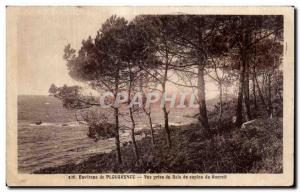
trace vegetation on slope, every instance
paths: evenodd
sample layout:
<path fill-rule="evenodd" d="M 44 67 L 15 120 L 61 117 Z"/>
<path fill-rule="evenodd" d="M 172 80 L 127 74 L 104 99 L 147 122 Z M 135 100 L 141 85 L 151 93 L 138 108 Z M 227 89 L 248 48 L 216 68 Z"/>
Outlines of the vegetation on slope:
<path fill-rule="evenodd" d="M 157 131 L 155 135 L 156 146 L 153 146 L 150 137 L 146 137 L 136 142 L 141 155 L 140 160 L 136 161 L 133 155 L 133 147 L 130 145 L 124 146 L 120 149 L 123 155 L 123 163 L 119 164 L 115 159 L 115 151 L 108 153 L 96 155 L 78 164 L 71 164 L 43 169 L 35 173 L 132 173 L 282 173 L 282 167 L 282 118 L 275 117 L 271 119 L 264 119 L 260 118 L 244 123 L 241 129 L 234 129 L 231 122 L 227 120 L 228 123 L 223 125 L 222 129 L 215 129 L 212 135 L 208 136 L 203 129 L 199 129 L 199 125 L 194 124 L 183 126 L 170 126 L 172 138 L 175 142 L 172 148 L 167 147 L 164 135 L 163 130 Z"/>

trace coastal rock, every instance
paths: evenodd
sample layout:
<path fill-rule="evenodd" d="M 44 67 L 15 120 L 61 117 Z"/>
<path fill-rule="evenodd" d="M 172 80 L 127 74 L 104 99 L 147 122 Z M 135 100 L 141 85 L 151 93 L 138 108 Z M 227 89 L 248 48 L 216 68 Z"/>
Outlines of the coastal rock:
<path fill-rule="evenodd" d="M 42 121 L 39 121 L 34 123 L 37 125 L 41 125 L 42 123 Z"/>

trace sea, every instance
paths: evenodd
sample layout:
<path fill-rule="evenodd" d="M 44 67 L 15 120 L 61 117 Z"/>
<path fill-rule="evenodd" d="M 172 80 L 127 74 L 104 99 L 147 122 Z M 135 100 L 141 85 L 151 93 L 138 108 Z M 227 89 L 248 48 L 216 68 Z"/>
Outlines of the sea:
<path fill-rule="evenodd" d="M 79 163 L 94 155 L 101 153 L 107 153 L 115 149 L 115 143 L 114 138 L 104 139 L 96 141 L 88 137 L 88 127 L 76 121 L 75 115 L 78 111 L 71 110 L 64 108 L 60 100 L 52 96 L 30 95 L 18 95 L 18 130 L 17 134 L 18 144 L 18 171 L 21 173 L 31 173 L 42 168 L 51 167 L 71 163 Z M 181 125 L 195 123 L 196 119 L 191 117 L 197 113 L 197 109 L 185 108 L 173 108 L 169 114 L 169 121 L 170 125 Z M 136 130 L 149 128 L 148 119 L 144 113 L 140 112 L 134 115 L 137 125 Z M 163 114 L 159 106 L 152 109 L 152 119 L 155 127 L 160 127 L 163 123 Z M 130 140 L 130 134 L 129 130 L 125 129 L 120 131 L 120 139 L 122 143 L 126 142 Z M 128 127 L 129 122 L 125 116 L 120 118 L 120 126 Z M 139 135 L 136 139 L 141 139 L 144 135 Z"/>

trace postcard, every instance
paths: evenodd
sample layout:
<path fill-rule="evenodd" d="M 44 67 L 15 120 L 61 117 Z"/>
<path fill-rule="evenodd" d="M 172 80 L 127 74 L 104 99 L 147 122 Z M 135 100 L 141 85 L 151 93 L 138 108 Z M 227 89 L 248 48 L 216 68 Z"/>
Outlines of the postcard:
<path fill-rule="evenodd" d="M 294 49 L 294 7 L 154 7 L 134 7 L 66 6 L 58 7 L 8 6 L 6 10 L 7 68 L 7 185 L 11 187 L 22 186 L 294 186 L 294 70 L 295 66 Z"/>

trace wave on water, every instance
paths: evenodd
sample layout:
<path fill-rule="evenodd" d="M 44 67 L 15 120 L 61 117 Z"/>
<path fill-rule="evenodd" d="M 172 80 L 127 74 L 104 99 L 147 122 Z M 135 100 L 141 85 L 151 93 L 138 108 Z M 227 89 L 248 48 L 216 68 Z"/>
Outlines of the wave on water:
<path fill-rule="evenodd" d="M 54 126 L 57 124 L 53 123 L 42 123 L 36 122 L 38 123 L 34 123 L 28 124 L 31 126 Z"/>
<path fill-rule="evenodd" d="M 33 126 L 39 127 L 46 126 L 58 126 L 65 127 L 63 126 L 73 127 L 77 127 L 81 125 L 77 122 L 60 123 L 56 123 L 42 122 L 37 122 L 35 123 L 31 123 L 28 125 Z"/>

